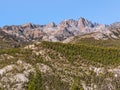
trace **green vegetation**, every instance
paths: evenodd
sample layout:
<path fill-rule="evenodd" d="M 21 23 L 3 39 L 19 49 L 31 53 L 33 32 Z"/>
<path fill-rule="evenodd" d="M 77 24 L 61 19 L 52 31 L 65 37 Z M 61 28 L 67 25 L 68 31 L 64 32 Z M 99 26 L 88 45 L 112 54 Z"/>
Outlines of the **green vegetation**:
<path fill-rule="evenodd" d="M 81 37 L 77 36 L 75 38 L 71 43 L 77 44 L 81 44 L 94 46 L 107 47 L 120 48 L 120 40 L 96 40 L 93 38 L 86 38 L 78 39 Z"/>
<path fill-rule="evenodd" d="M 36 70 L 36 74 L 30 74 L 29 79 L 30 80 L 28 86 L 28 90 L 43 90 L 42 80 L 42 76 L 40 70 L 39 72 L 38 67 Z"/>
<path fill-rule="evenodd" d="M 11 48 L 13 49 L 8 49 L 0 50 L 0 54 L 11 54 L 15 55 L 16 53 L 20 53 L 20 49 L 18 48 Z"/>
<path fill-rule="evenodd" d="M 84 90 L 82 86 L 83 85 L 79 85 L 82 83 L 79 82 L 81 82 L 79 77 L 77 77 L 74 81 L 73 85 L 72 86 L 72 90 Z"/>
<path fill-rule="evenodd" d="M 108 86 L 106 86 L 110 83 L 117 89 L 119 90 L 120 86 L 119 76 L 118 78 L 114 77 L 114 73 L 108 72 L 106 71 L 97 75 L 97 73 L 92 70 L 88 70 L 90 65 L 94 67 L 99 68 L 98 64 L 102 66 L 104 66 L 104 68 L 108 68 L 107 66 L 111 67 L 109 66 L 115 66 L 115 67 L 120 64 L 120 51 L 119 46 L 117 43 L 117 41 L 113 41 L 109 43 L 107 43 L 108 41 L 89 41 L 89 39 L 82 39 L 82 40 L 76 43 L 67 43 L 67 44 L 55 42 L 41 42 L 40 44 L 36 45 L 37 49 L 34 50 L 30 49 L 23 49 L 23 47 L 15 48 L 8 48 L 0 50 L 0 59 L 5 59 L 0 61 L 0 68 L 2 68 L 5 66 L 16 63 L 16 61 L 21 60 L 28 64 L 32 65 L 33 68 L 35 68 L 35 73 L 32 72 L 29 77 L 29 82 L 25 86 L 26 90 L 46 90 L 46 86 L 49 90 L 84 90 L 83 85 L 84 83 L 89 87 L 97 88 L 97 90 L 109 90 Z M 50 72 L 48 72 L 44 73 L 39 70 L 41 68 L 35 67 L 40 64 L 44 64 L 50 68 Z M 22 70 L 10 71 L 13 73 L 23 73 L 24 69 L 20 69 Z M 14 57 L 9 59 L 3 55 L 9 55 Z M 40 55 L 36 55 L 35 52 L 39 53 L 40 51 Z M 112 43 L 113 42 L 116 42 L 116 44 L 112 44 Z M 93 86 L 97 84 L 97 87 Z M 103 42 L 107 42 L 105 43 L 103 45 Z"/>
<path fill-rule="evenodd" d="M 120 64 L 120 49 L 103 47 L 95 46 L 80 44 L 66 44 L 58 43 L 46 42 L 42 42 L 42 44 L 45 48 L 52 49 L 60 53 L 66 57 L 70 62 L 74 62 L 77 59 L 81 59 L 78 57 L 84 58 L 82 59 L 90 60 L 92 62 L 96 62 L 100 63 L 104 65 L 113 65 Z"/>

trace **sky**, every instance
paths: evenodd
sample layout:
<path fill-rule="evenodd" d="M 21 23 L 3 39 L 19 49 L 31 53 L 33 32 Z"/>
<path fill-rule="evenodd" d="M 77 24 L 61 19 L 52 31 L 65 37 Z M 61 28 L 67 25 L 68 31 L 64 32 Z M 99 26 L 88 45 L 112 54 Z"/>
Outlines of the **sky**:
<path fill-rule="evenodd" d="M 50 22 L 54 22 L 57 24 L 61 22 L 63 20 L 69 19 L 73 19 L 77 20 L 81 17 L 85 18 L 93 22 L 96 22 L 102 24 L 109 24 L 120 21 L 120 0 L 1 0 L 0 3 L 0 27 L 4 26 L 5 25 L 21 25 L 30 22 L 36 24 L 49 24 Z"/>

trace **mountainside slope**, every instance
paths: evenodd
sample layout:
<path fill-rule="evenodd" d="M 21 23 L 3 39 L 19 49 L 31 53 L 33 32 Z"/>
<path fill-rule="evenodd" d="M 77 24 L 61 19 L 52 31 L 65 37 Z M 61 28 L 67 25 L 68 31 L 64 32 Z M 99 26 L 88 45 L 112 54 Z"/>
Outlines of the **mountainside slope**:
<path fill-rule="evenodd" d="M 25 43 L 24 39 L 17 37 L 13 35 L 10 35 L 6 33 L 0 29 L 0 49 L 9 48 L 19 47 L 23 44 L 25 44 Z"/>
<path fill-rule="evenodd" d="M 54 43 L 50 42 L 38 42 L 31 45 L 29 45 L 25 47 L 10 49 L 5 49 L 0 51 L 0 88 L 6 90 L 10 89 L 19 90 L 54 90 L 105 90 L 119 90 L 120 86 L 120 80 L 119 82 L 120 72 L 120 65 L 119 67 L 120 59 L 120 51 L 119 49 L 111 48 L 104 48 L 100 47 L 83 45 L 71 44 Z"/>

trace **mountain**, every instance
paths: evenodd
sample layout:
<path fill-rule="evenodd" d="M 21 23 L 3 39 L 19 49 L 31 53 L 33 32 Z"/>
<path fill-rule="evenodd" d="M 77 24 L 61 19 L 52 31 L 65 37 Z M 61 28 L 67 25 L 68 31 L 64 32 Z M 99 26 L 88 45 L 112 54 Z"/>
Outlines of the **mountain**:
<path fill-rule="evenodd" d="M 78 20 L 69 19 L 63 21 L 57 25 L 53 22 L 47 25 L 36 25 L 31 23 L 27 23 L 23 25 L 19 25 L 5 26 L 0 29 L 0 90 L 119 90 L 120 88 L 120 23 L 118 22 L 109 25 L 94 23 L 88 20 L 83 18 L 79 18 Z"/>
<path fill-rule="evenodd" d="M 11 48 L 20 47 L 21 45 L 26 43 L 27 44 L 25 40 L 16 36 L 12 35 L 6 33 L 0 29 L 0 49 L 9 48 Z"/>
<path fill-rule="evenodd" d="M 4 26 L 1 30 L 6 33 L 10 35 L 12 35 L 20 38 L 25 40 L 26 41 L 32 41 L 36 40 L 41 41 L 41 40 L 46 41 L 53 41 L 51 42 L 61 41 L 59 42 L 63 41 L 63 42 L 68 40 L 70 38 L 76 36 L 82 35 L 82 38 L 87 37 L 93 37 L 93 38 L 98 40 L 103 39 L 103 40 L 114 39 L 118 39 L 120 38 L 119 33 L 120 35 L 120 22 L 114 23 L 110 25 L 101 24 L 93 23 L 90 21 L 81 17 L 81 18 L 78 19 L 78 21 L 71 19 L 62 21 L 62 22 L 57 25 L 53 22 L 47 25 L 36 25 L 31 23 L 27 23 L 23 25 L 20 25 Z"/>
<path fill-rule="evenodd" d="M 53 22 L 47 25 L 37 25 L 29 23 L 23 24 L 25 25 L 20 25 L 16 26 L 16 25 L 9 26 L 5 26 L 2 28 L 2 32 L 3 31 L 8 34 L 11 35 L 18 37 L 27 41 L 41 40 L 52 41 L 63 41 L 68 38 L 74 36 L 80 35 L 86 33 L 88 33 L 94 31 L 94 27 L 95 28 L 100 25 L 96 24 L 94 24 L 86 19 L 82 18 L 81 18 L 77 21 L 76 21 L 72 19 L 62 21 L 61 23 L 57 25 Z"/>

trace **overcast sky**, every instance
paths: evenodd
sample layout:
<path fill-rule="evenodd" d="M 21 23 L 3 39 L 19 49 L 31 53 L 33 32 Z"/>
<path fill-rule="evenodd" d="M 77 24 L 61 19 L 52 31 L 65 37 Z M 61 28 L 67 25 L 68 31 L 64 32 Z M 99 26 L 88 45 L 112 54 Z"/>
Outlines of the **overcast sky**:
<path fill-rule="evenodd" d="M 77 20 L 81 17 L 83 17 L 93 22 L 103 23 L 108 24 L 110 24 L 116 21 L 120 21 L 120 0 L 1 0 L 0 3 L 0 26 L 9 25 L 16 25 L 23 24 L 29 22 L 37 24 L 47 24 L 54 21 L 54 22 L 58 24 L 61 21 L 67 19 L 72 19 L 70 18 Z"/>

